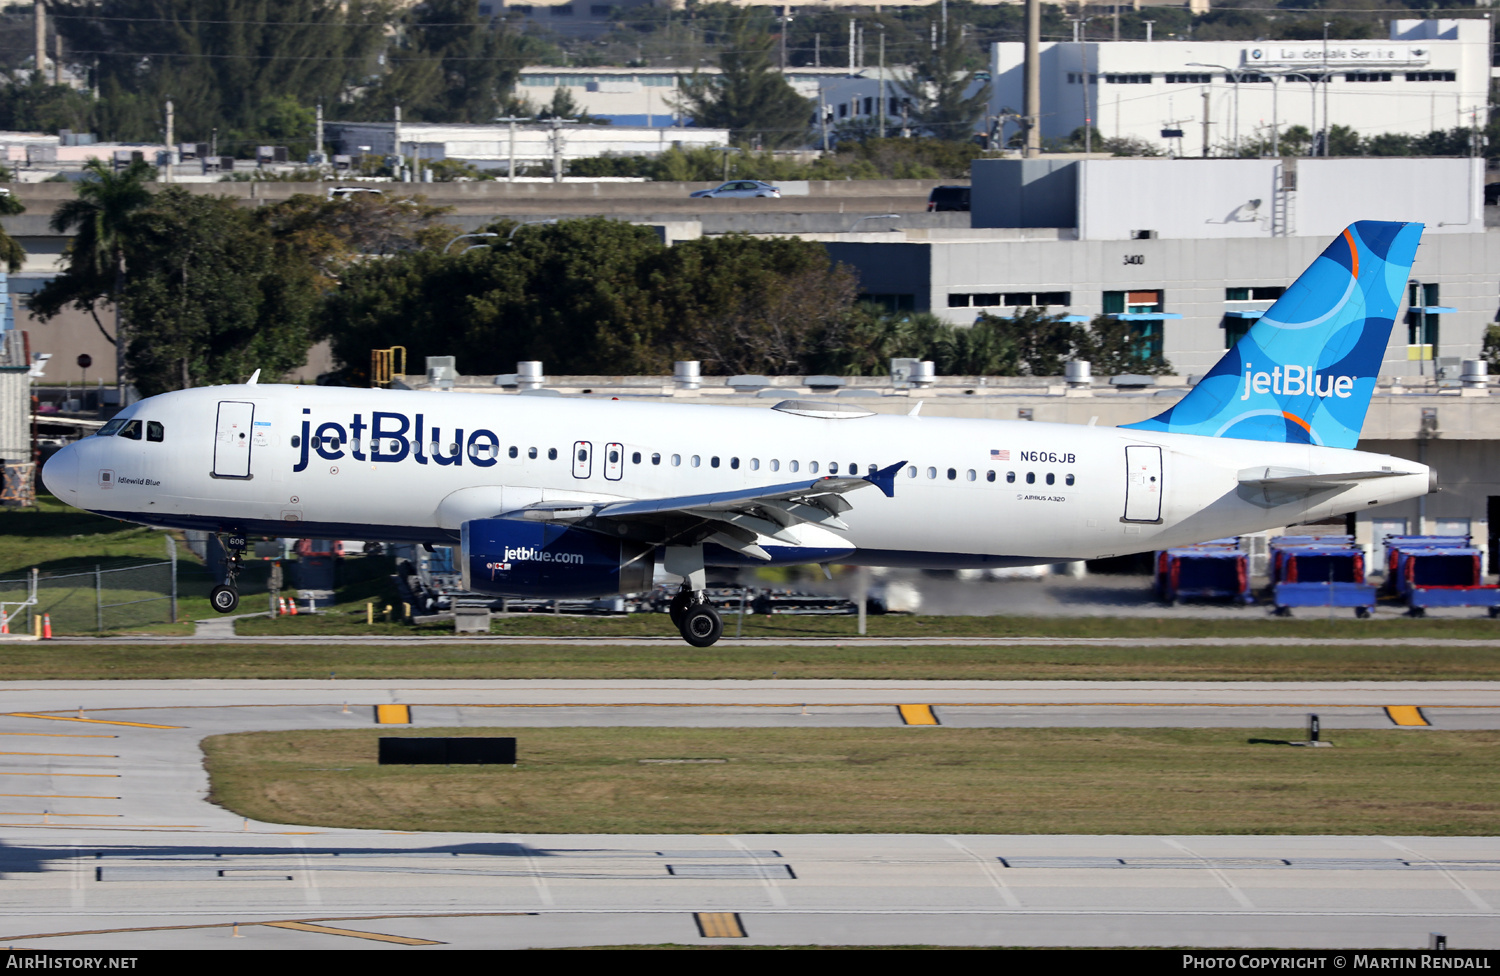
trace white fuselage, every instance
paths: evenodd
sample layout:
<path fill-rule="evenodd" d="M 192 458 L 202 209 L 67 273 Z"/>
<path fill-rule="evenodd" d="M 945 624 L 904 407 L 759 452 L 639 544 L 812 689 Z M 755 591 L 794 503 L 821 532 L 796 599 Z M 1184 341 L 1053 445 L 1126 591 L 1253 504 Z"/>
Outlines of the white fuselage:
<path fill-rule="evenodd" d="M 845 530 L 805 524 L 792 530 L 809 551 L 849 550 L 842 562 L 939 567 L 987 566 L 1105 557 L 1245 533 L 1412 498 L 1430 490 L 1426 467 L 1390 457 L 1322 447 L 1043 423 L 878 415 L 824 419 L 774 410 L 597 399 L 349 389 L 278 385 L 247 385 L 188 390 L 145 399 L 119 416 L 158 423 L 160 440 L 92 436 L 59 452 L 43 471 L 48 489 L 73 506 L 147 524 L 267 535 L 454 543 L 464 520 L 498 516 L 542 501 L 648 499 L 776 485 L 904 463 L 891 498 L 872 486 L 850 493 Z M 1241 471 L 1258 466 L 1318 473 L 1395 469 L 1408 473 L 1309 494 L 1275 505 L 1240 487 Z M 777 561 L 803 561 L 782 549 Z"/>

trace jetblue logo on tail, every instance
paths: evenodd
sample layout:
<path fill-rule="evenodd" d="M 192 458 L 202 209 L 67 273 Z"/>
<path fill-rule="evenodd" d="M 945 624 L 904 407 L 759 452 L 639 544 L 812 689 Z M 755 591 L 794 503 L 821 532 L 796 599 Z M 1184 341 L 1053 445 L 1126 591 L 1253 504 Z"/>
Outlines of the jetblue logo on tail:
<path fill-rule="evenodd" d="M 1153 419 L 1123 426 L 1133 429 L 1346 448 L 1355 448 L 1422 231 L 1422 224 L 1366 221 L 1354 223 L 1335 239 L 1208 374 L 1180 402 Z"/>
<path fill-rule="evenodd" d="M 1248 400 L 1252 393 L 1264 394 L 1268 392 L 1278 395 L 1297 395 L 1311 393 L 1320 398 L 1335 396 L 1341 398 L 1351 398 L 1355 380 L 1353 376 L 1335 376 L 1315 373 L 1313 367 L 1292 365 L 1274 367 L 1270 372 L 1252 372 L 1253 364 L 1246 362 L 1242 400 Z"/>

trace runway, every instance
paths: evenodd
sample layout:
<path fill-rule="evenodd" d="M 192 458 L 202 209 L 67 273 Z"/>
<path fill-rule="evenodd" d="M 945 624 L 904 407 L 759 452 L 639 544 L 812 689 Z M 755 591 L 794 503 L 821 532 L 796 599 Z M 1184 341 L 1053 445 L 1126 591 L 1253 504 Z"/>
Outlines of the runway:
<path fill-rule="evenodd" d="M 1341 728 L 1390 728 L 1397 736 L 1435 729 L 1500 727 L 1500 686 L 1462 682 L 1313 683 L 736 681 L 224 681 L 6 682 L 0 688 L 0 859 L 0 941 L 31 948 L 463 948 L 658 943 L 1049 945 L 1159 945 L 1420 948 L 1431 931 L 1445 932 L 1454 948 L 1500 948 L 1500 847 L 1493 838 L 826 835 L 720 836 L 421 834 L 335 830 L 248 822 L 209 802 L 198 742 L 208 734 L 263 729 L 371 727 L 378 705 L 403 705 L 411 726 L 640 725 L 897 726 L 924 712 L 949 725 L 1199 725 L 1296 728 L 1315 710 L 1330 738 Z M 1429 725 L 1397 729 L 1415 714 Z"/>

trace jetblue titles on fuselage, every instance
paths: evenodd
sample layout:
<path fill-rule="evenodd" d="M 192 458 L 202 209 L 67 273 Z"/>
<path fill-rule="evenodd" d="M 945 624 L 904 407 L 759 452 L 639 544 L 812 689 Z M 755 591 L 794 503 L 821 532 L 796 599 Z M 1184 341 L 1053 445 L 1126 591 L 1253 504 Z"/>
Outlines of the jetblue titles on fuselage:
<path fill-rule="evenodd" d="M 462 428 L 449 428 L 446 436 L 441 426 L 428 426 L 425 415 L 372 410 L 368 424 L 360 412 L 353 413 L 348 425 L 335 421 L 317 423 L 306 415 L 302 421 L 299 454 L 293 472 L 302 472 L 307 468 L 314 453 L 323 460 L 336 461 L 349 457 L 358 461 L 394 463 L 409 459 L 418 464 L 462 465 L 466 453 L 474 466 L 487 467 L 496 464 L 500 439 L 492 430 L 477 428 L 467 432 Z M 308 416 L 312 411 L 305 407 L 301 412 Z"/>

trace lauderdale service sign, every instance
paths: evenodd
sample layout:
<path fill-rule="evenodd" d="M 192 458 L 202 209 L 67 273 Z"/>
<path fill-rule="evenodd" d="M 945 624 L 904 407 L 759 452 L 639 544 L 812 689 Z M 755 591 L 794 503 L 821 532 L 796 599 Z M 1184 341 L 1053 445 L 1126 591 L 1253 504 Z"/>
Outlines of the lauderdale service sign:
<path fill-rule="evenodd" d="M 1325 50 L 1323 43 L 1319 42 L 1289 43 L 1276 42 L 1242 50 L 1242 65 L 1247 68 L 1260 67 L 1306 67 L 1327 65 L 1344 68 L 1364 68 L 1417 66 L 1429 64 L 1431 49 L 1424 45 L 1353 43 L 1346 42 L 1330 43 Z"/>

